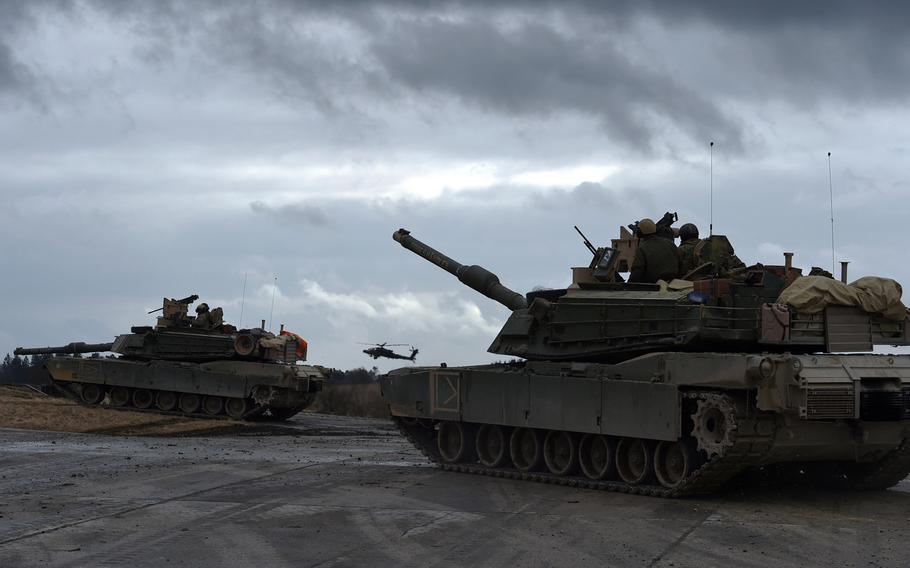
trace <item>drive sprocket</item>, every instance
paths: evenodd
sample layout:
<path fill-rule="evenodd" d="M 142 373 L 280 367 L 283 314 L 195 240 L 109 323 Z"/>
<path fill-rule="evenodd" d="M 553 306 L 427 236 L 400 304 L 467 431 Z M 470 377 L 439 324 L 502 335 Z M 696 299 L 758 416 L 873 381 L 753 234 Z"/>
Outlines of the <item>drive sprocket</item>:
<path fill-rule="evenodd" d="M 693 423 L 692 437 L 696 440 L 698 449 L 706 452 L 709 458 L 718 455 L 723 455 L 726 449 L 733 445 L 737 429 L 734 403 L 729 397 L 719 394 L 703 393 L 696 396 L 697 409 L 691 416 Z"/>

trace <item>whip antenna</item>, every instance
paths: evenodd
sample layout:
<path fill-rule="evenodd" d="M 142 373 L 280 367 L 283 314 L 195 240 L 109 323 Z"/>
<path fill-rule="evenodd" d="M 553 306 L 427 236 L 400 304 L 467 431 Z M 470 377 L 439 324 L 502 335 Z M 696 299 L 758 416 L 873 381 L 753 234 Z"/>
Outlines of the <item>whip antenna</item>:
<path fill-rule="evenodd" d="M 836 273 L 835 248 L 835 227 L 834 216 L 833 193 L 833 188 L 831 164 L 831 152 L 829 151 L 827 155 L 828 159 L 829 186 L 830 204 L 831 239 L 832 255 L 832 274 Z"/>
<path fill-rule="evenodd" d="M 709 227 L 709 236 L 713 236 L 713 151 L 714 143 L 712 140 L 710 143 L 710 168 L 709 172 L 710 202 L 709 218 L 710 222 Z"/>
<path fill-rule="evenodd" d="M 275 302 L 275 298 L 277 289 L 277 276 L 275 274 L 273 284 L 273 291 L 269 319 L 269 329 L 271 329 L 271 325 L 273 316 Z"/>
<path fill-rule="evenodd" d="M 242 328 L 243 315 L 245 300 L 245 294 L 247 282 L 248 272 L 245 272 L 243 284 L 242 289 L 242 294 L 240 315 L 238 324 L 238 328 Z"/>

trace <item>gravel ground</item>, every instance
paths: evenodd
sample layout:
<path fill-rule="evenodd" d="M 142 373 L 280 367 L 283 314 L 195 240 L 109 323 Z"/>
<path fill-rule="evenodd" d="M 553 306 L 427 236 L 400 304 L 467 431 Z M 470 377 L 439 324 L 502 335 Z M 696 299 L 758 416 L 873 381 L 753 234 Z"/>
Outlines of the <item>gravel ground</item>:
<path fill-rule="evenodd" d="M 842 494 L 818 491 L 749 491 L 697 500 L 664 500 L 444 472 L 431 467 L 382 421 L 303 413 L 291 421 L 284 435 L 236 434 L 212 437 L 129 437 L 0 429 L 0 566 L 452 566 L 908 566 L 910 551 L 910 481 L 887 492 Z"/>

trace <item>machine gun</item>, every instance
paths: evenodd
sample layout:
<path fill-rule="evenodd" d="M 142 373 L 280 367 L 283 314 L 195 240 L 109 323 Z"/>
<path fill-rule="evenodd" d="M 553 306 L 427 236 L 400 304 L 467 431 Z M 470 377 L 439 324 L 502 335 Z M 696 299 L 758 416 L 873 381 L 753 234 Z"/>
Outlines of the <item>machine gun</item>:
<path fill-rule="evenodd" d="M 589 266 L 595 279 L 601 281 L 613 281 L 615 270 L 612 270 L 611 263 L 615 260 L 614 249 L 610 247 L 595 247 L 590 241 L 576 225 L 574 228 L 582 238 L 585 245 L 593 256 L 592 260 Z"/>
<path fill-rule="evenodd" d="M 148 312 L 146 313 L 150 314 L 165 310 L 169 303 L 172 304 L 180 304 L 188 306 L 200 298 L 198 295 L 193 294 L 185 298 L 177 300 L 171 299 L 165 299 L 164 304 L 162 307 Z"/>
<path fill-rule="evenodd" d="M 671 238 L 674 236 L 672 232 L 672 226 L 678 219 L 678 214 L 675 212 L 666 212 L 661 219 L 656 222 L 657 234 L 661 236 L 667 236 Z M 640 237 L 639 228 L 639 221 L 627 225 L 635 237 Z"/>

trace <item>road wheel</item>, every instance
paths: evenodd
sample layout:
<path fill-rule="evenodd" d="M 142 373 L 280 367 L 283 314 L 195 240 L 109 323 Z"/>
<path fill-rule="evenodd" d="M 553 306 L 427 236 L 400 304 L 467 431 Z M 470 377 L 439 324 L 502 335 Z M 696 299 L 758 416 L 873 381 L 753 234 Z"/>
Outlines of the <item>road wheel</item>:
<path fill-rule="evenodd" d="M 252 408 L 252 401 L 247 398 L 228 398 L 225 405 L 225 409 L 228 416 L 235 419 L 242 419 Z"/>
<path fill-rule="evenodd" d="M 221 414 L 224 409 L 224 400 L 222 397 L 212 396 L 205 396 L 202 403 L 202 408 L 207 415 L 216 415 Z"/>
<path fill-rule="evenodd" d="M 112 388 L 109 394 L 111 407 L 125 407 L 130 404 L 131 396 L 130 388 L 116 386 Z"/>
<path fill-rule="evenodd" d="M 439 423 L 439 429 L 437 435 L 437 447 L 444 462 L 451 463 L 458 463 L 468 461 L 472 461 L 474 457 L 474 437 L 468 424 L 462 422 L 444 421 Z"/>
<path fill-rule="evenodd" d="M 620 478 L 624 481 L 631 484 L 641 484 L 649 481 L 653 472 L 653 453 L 649 443 L 644 440 L 624 438 L 619 441 L 616 448 L 616 467 Z"/>
<path fill-rule="evenodd" d="M 101 386 L 94 384 L 84 384 L 82 386 L 80 396 L 85 403 L 93 405 L 98 404 L 104 399 L 105 394 L 104 390 Z"/>
<path fill-rule="evenodd" d="M 156 407 L 163 411 L 172 411 L 177 407 L 178 397 L 175 392 L 165 391 L 159 391 L 156 395 Z"/>
<path fill-rule="evenodd" d="M 594 434 L 585 434 L 579 444 L 579 465 L 584 475 L 592 480 L 613 479 L 616 473 L 615 460 L 615 444 L 612 439 L 606 436 Z"/>
<path fill-rule="evenodd" d="M 192 414 L 196 413 L 200 410 L 201 398 L 199 395 L 191 393 L 182 393 L 179 395 L 178 406 L 181 412 L 188 414 Z"/>
<path fill-rule="evenodd" d="M 155 398 L 152 392 L 147 389 L 135 389 L 132 394 L 132 403 L 136 408 L 145 409 L 149 408 L 153 405 Z"/>
<path fill-rule="evenodd" d="M 478 428 L 476 439 L 476 446 L 478 458 L 481 464 L 491 467 L 500 467 L 508 464 L 509 458 L 509 440 L 506 433 L 502 427 L 498 425 L 484 424 Z"/>
<path fill-rule="evenodd" d="M 549 431 L 544 440 L 544 460 L 548 469 L 555 475 L 560 476 L 564 476 L 573 474 L 578 464 L 578 450 L 576 437 L 571 433 L 563 431 Z"/>
<path fill-rule="evenodd" d="M 539 470 L 543 462 L 543 444 L 542 437 L 539 431 L 528 428 L 516 428 L 512 433 L 510 440 L 510 456 L 515 467 L 522 472 L 527 472 Z"/>
<path fill-rule="evenodd" d="M 654 457 L 654 468 L 657 479 L 664 486 L 670 488 L 676 487 L 686 479 L 696 468 L 696 452 L 690 440 L 680 440 L 675 442 L 663 441 L 656 446 Z"/>

